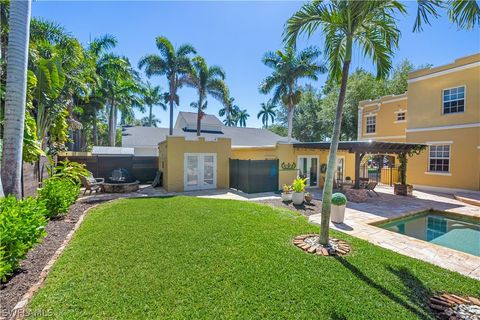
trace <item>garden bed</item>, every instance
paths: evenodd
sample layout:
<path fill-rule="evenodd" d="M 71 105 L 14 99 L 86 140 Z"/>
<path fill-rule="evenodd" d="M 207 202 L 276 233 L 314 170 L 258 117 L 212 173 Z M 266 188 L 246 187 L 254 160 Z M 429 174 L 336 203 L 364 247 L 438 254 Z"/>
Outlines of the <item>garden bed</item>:
<path fill-rule="evenodd" d="M 10 314 L 12 310 L 30 288 L 39 281 L 40 274 L 49 261 L 57 250 L 63 243 L 68 234 L 72 230 L 84 211 L 96 204 L 114 199 L 116 197 L 104 197 L 99 199 L 95 198 L 91 198 L 81 199 L 71 206 L 67 215 L 59 218 L 50 220 L 46 226 L 47 236 L 27 254 L 26 259 L 22 261 L 19 268 L 14 275 L 8 278 L 6 283 L 0 284 L 0 320 L 2 316 Z"/>
<path fill-rule="evenodd" d="M 313 199 L 310 203 L 303 202 L 305 203 L 299 206 L 295 205 L 291 202 L 284 202 L 280 199 L 269 199 L 265 200 L 254 201 L 257 203 L 273 205 L 275 207 L 283 208 L 293 210 L 307 217 L 312 215 L 321 213 L 321 201 Z"/>

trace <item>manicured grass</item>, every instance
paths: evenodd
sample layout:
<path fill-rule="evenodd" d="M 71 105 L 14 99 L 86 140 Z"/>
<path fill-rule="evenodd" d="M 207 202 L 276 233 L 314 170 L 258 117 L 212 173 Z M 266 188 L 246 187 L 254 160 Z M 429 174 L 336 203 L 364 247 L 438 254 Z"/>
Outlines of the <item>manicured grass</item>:
<path fill-rule="evenodd" d="M 159 199 L 126 199 L 104 205 L 91 212 L 47 279 L 45 287 L 37 294 L 30 305 L 32 314 L 38 316 L 47 313 L 59 319 L 97 318 L 106 319 L 199 319 L 239 319 L 404 319 L 433 318 L 425 304 L 430 293 L 440 291 L 478 295 L 480 290 L 479 282 L 414 259 L 408 258 L 340 233 L 332 234 L 350 242 L 354 253 L 344 258 L 320 257 L 307 254 L 292 245 L 292 238 L 298 234 L 319 231 L 302 217 L 292 212 L 247 202 L 179 197 Z"/>

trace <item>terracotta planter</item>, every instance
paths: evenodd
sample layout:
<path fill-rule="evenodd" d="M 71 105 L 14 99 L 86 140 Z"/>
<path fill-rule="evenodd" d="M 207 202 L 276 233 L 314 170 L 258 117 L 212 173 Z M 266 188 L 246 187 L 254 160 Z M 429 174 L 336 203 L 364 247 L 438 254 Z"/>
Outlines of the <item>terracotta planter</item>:
<path fill-rule="evenodd" d="M 331 204 L 331 221 L 335 223 L 342 223 L 344 222 L 345 210 L 346 205 L 340 205 L 340 206 Z"/>
<path fill-rule="evenodd" d="M 394 194 L 396 195 L 400 195 L 405 196 L 412 195 L 413 191 L 413 185 L 406 184 L 406 185 L 398 183 L 395 183 L 394 186 Z"/>
<path fill-rule="evenodd" d="M 303 204 L 304 200 L 304 192 L 294 192 L 292 196 L 292 200 L 294 205 L 299 205 Z"/>
<path fill-rule="evenodd" d="M 287 202 L 292 201 L 292 193 L 282 193 L 281 196 L 283 202 Z"/>

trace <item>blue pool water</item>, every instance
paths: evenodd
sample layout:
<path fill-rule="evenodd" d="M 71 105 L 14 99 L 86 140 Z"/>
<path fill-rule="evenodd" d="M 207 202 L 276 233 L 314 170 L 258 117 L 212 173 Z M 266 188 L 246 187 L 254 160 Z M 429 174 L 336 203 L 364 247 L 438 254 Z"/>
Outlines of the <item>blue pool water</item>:
<path fill-rule="evenodd" d="M 442 212 L 431 211 L 427 211 L 407 217 L 395 220 L 379 225 L 379 227 L 398 233 L 402 234 L 450 248 L 468 253 L 473 255 L 480 256 L 480 221 L 476 221 Z"/>

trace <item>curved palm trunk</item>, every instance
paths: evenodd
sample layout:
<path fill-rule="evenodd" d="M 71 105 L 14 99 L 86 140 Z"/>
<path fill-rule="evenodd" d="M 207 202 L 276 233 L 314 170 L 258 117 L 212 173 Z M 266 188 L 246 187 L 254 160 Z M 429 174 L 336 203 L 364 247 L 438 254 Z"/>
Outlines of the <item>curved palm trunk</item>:
<path fill-rule="evenodd" d="M 350 45 L 350 50 L 348 50 L 349 46 L 347 42 L 347 55 L 344 62 L 342 72 L 341 84 L 337 106 L 333 132 L 327 166 L 325 181 L 322 198 L 321 223 L 320 244 L 327 245 L 329 240 L 329 228 L 330 218 L 331 202 L 333 187 L 333 183 L 336 165 L 336 157 L 341 129 L 342 115 L 346 91 L 351 57 L 351 42 Z"/>
<path fill-rule="evenodd" d="M 29 33 L 31 9 L 31 0 L 18 0 L 10 2 L 9 30 L 9 44 L 7 62 L 7 74 L 5 103 L 3 153 L 1 170 L 5 194 L 14 194 L 17 198 L 21 197 L 21 183 L 22 155 L 25 113 L 27 81 L 27 67 L 28 53 Z"/>
<path fill-rule="evenodd" d="M 292 105 L 291 104 L 288 108 L 288 142 L 290 142 L 292 137 L 293 123 L 293 116 L 294 106 Z"/>

